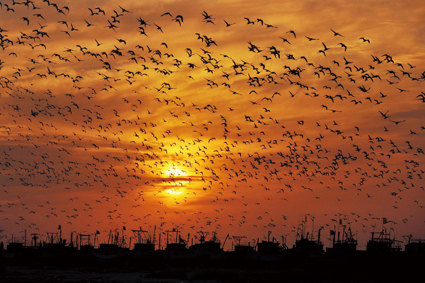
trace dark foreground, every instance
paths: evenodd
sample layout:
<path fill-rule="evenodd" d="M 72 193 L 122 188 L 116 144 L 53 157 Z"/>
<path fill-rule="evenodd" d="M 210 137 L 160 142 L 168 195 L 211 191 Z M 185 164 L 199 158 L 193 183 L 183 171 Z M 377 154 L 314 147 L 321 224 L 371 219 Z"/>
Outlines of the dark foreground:
<path fill-rule="evenodd" d="M 239 254 L 232 252 L 225 252 L 213 254 L 168 254 L 164 252 L 144 253 L 127 252 L 101 253 L 90 251 L 82 253 L 71 250 L 56 251 L 52 250 L 41 253 L 36 251 L 14 252 L 16 253 L 2 252 L 0 260 L 0 282 L 422 282 L 424 277 L 424 271 L 425 256 L 421 254 L 412 255 L 404 252 L 381 254 L 373 254 L 365 252 L 358 252 L 351 254 L 293 254 L 289 253 L 269 255 L 249 254 Z"/>

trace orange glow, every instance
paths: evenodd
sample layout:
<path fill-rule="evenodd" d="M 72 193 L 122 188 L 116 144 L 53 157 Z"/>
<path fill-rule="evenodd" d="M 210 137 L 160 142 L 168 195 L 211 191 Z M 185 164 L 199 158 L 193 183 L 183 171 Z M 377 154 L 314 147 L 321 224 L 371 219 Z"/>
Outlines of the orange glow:
<path fill-rule="evenodd" d="M 381 223 L 382 217 L 393 220 L 399 235 L 413 233 L 416 238 L 425 235 L 425 197 L 423 165 L 425 161 L 425 113 L 421 95 L 425 90 L 425 43 L 423 39 L 425 7 L 422 0 L 396 1 L 373 0 L 355 1 L 271 0 L 189 1 L 166 0 L 154 1 L 56 1 L 62 12 L 40 0 L 34 0 L 37 12 L 20 1 L 6 1 L 8 6 L 0 7 L 0 219 L 0 241 L 9 234 L 38 229 L 45 231 L 61 223 L 64 230 L 107 231 L 110 226 L 179 226 L 182 230 L 217 230 L 220 234 L 232 233 L 256 238 L 272 230 L 275 235 L 294 234 L 300 215 L 308 213 L 329 230 L 342 217 L 362 238 Z M 203 21 L 202 11 L 212 15 L 214 23 Z"/>

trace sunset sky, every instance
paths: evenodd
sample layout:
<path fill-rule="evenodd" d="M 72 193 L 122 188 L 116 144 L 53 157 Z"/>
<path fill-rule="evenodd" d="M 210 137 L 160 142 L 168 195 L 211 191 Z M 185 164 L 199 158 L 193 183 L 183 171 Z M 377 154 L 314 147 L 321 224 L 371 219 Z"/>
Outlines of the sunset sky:
<path fill-rule="evenodd" d="M 335 230 L 340 222 L 352 228 L 363 248 L 372 231 L 382 230 L 383 217 L 390 222 L 384 225 L 402 241 L 404 235 L 413 234 L 414 238 L 425 238 L 424 152 L 425 148 L 425 8 L 422 1 L 336 1 L 173 1 L 0 1 L 0 241 L 8 241 L 12 234 L 21 239 L 25 231 L 45 234 L 61 225 L 66 237 L 72 232 L 93 233 L 99 229 L 102 242 L 111 230 L 125 228 L 164 231 L 174 228 L 193 235 L 198 231 L 217 232 L 219 237 L 245 235 L 248 241 L 265 238 L 269 229 L 277 240 L 286 235 L 290 246 L 295 239 L 297 227 L 307 214 L 315 220 L 307 223 L 307 232 L 324 227 L 322 241 L 328 246 L 330 230 Z"/>

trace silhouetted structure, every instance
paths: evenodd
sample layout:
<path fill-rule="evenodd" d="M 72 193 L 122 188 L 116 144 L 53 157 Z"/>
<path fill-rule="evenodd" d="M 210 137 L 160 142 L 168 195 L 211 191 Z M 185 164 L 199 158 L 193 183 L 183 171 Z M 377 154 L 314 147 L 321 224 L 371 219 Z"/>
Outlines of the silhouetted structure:
<path fill-rule="evenodd" d="M 405 246 L 405 252 L 412 255 L 425 255 L 425 239 L 412 239 L 410 235 L 408 243 Z"/>
<path fill-rule="evenodd" d="M 378 232 L 371 232 L 371 239 L 368 241 L 367 246 L 367 250 L 369 253 L 378 254 L 382 254 L 395 253 L 400 251 L 401 249 L 400 247 L 396 245 L 397 241 L 396 242 L 395 237 L 391 237 L 390 233 L 385 230 L 387 229 L 383 228 L 382 231 Z"/>
<path fill-rule="evenodd" d="M 257 243 L 257 250 L 260 255 L 275 255 L 279 253 L 280 251 L 279 241 L 278 243 L 274 238 L 271 240 L 270 241 L 271 231 L 268 231 L 267 241 L 262 241 Z"/>
<path fill-rule="evenodd" d="M 214 234 L 210 240 L 206 240 L 206 236 L 208 234 L 202 231 L 201 231 L 197 234 L 199 234 L 199 243 L 190 246 L 189 249 L 190 252 L 199 255 L 212 255 L 217 254 L 223 251 L 223 250 L 220 245 L 220 240 L 219 242 L 216 236 L 216 233 L 212 233 Z"/>
<path fill-rule="evenodd" d="M 352 255 L 356 252 L 357 246 L 357 241 L 354 237 L 353 235 L 350 226 L 347 230 L 345 225 L 343 225 L 342 229 L 342 233 L 339 228 L 337 231 L 333 230 L 330 231 L 330 235 L 332 242 L 332 247 L 326 249 L 327 253 L 331 254 L 340 255 Z"/>
<path fill-rule="evenodd" d="M 135 251 L 139 253 L 145 253 L 154 252 L 155 248 L 155 239 L 150 236 L 148 232 L 149 231 L 143 230 L 141 227 L 137 230 L 132 230 L 136 242 L 134 244 L 134 251 Z M 155 232 L 154 230 L 154 234 L 155 236 Z"/>
<path fill-rule="evenodd" d="M 403 281 L 406 275 L 421 270 L 419 266 L 425 258 L 425 241 L 409 239 L 404 251 L 397 247 L 395 238 L 384 230 L 378 233 L 373 232 L 366 251 L 357 251 L 357 243 L 350 229 L 343 226 L 341 231 L 331 231 L 332 246 L 324 252 L 320 237 L 321 227 L 318 231 L 316 239 L 310 234 L 301 229 L 299 235 L 292 249 L 287 249 L 284 239 L 280 243 L 268 233 L 267 240 L 257 241 L 257 250 L 254 246 L 240 244 L 243 236 L 231 237 L 237 242 L 233 251 L 223 251 L 225 240 L 222 245 L 214 232 L 209 240 L 207 240 L 208 233 L 198 232 L 198 242 L 188 246 L 190 235 L 184 240 L 177 229 L 166 231 L 167 239 L 166 249 L 162 250 L 160 243 L 155 250 L 155 229 L 152 235 L 141 228 L 131 231 L 134 237 L 129 239 L 125 236 L 125 229 L 109 233 L 107 242 L 96 246 L 91 234 L 79 234 L 75 240 L 72 232 L 69 243 L 58 234 L 50 233 L 44 242 L 39 240 L 39 234 L 33 234 L 30 246 L 14 241 L 9 243 L 6 250 L 0 249 L 0 265 L 4 268 L 8 266 L 37 268 L 45 266 L 50 266 L 64 270 L 78 268 L 93 272 L 118 271 L 122 272 L 156 270 L 154 274 L 162 278 L 186 278 L 191 270 L 232 270 L 232 275 L 225 273 L 236 281 L 242 278 L 256 278 L 259 282 L 265 278 L 262 274 L 274 273 L 289 279 L 337 278 L 341 275 L 356 279 L 375 278 Z M 390 277 L 387 270 L 406 271 Z M 134 248 L 130 248 L 132 239 L 134 239 Z M 380 256 L 378 262 L 375 256 Z M 169 273 L 170 268 L 175 271 Z M 95 236 L 100 233 L 96 231 Z"/>
<path fill-rule="evenodd" d="M 166 231 L 166 246 L 165 250 L 168 254 L 173 255 L 181 253 L 187 251 L 187 243 L 180 235 L 180 231 L 174 228 L 171 230 Z"/>
<path fill-rule="evenodd" d="M 314 239 L 314 231 L 310 232 L 306 232 L 305 229 L 306 229 L 307 217 L 300 223 L 298 228 L 297 239 L 293 247 L 293 252 L 297 254 L 306 255 L 319 255 L 323 253 L 323 245 L 320 240 L 321 234 L 323 227 L 319 228 L 317 236 L 317 240 Z M 314 221 L 313 224 L 314 226 Z"/>

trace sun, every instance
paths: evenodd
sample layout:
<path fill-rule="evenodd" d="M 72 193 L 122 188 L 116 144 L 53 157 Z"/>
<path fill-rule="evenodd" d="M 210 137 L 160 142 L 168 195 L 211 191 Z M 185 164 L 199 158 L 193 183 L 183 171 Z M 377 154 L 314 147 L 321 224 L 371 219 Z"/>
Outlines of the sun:
<path fill-rule="evenodd" d="M 187 174 L 187 172 L 177 167 L 174 166 L 169 168 L 165 171 L 165 175 L 167 175 L 169 177 L 179 177 L 186 176 Z"/>
<path fill-rule="evenodd" d="M 172 205 L 181 204 L 185 203 L 191 195 L 190 185 L 191 183 L 191 175 L 184 167 L 180 167 L 175 164 L 169 164 L 169 166 L 165 167 L 161 173 L 162 177 L 162 182 L 159 186 L 160 190 L 160 194 L 159 195 L 164 203 L 168 205 Z"/>
<path fill-rule="evenodd" d="M 174 196 L 178 196 L 182 194 L 183 192 L 183 190 L 182 189 L 170 188 L 172 189 L 168 189 L 164 191 L 169 195 Z"/>

